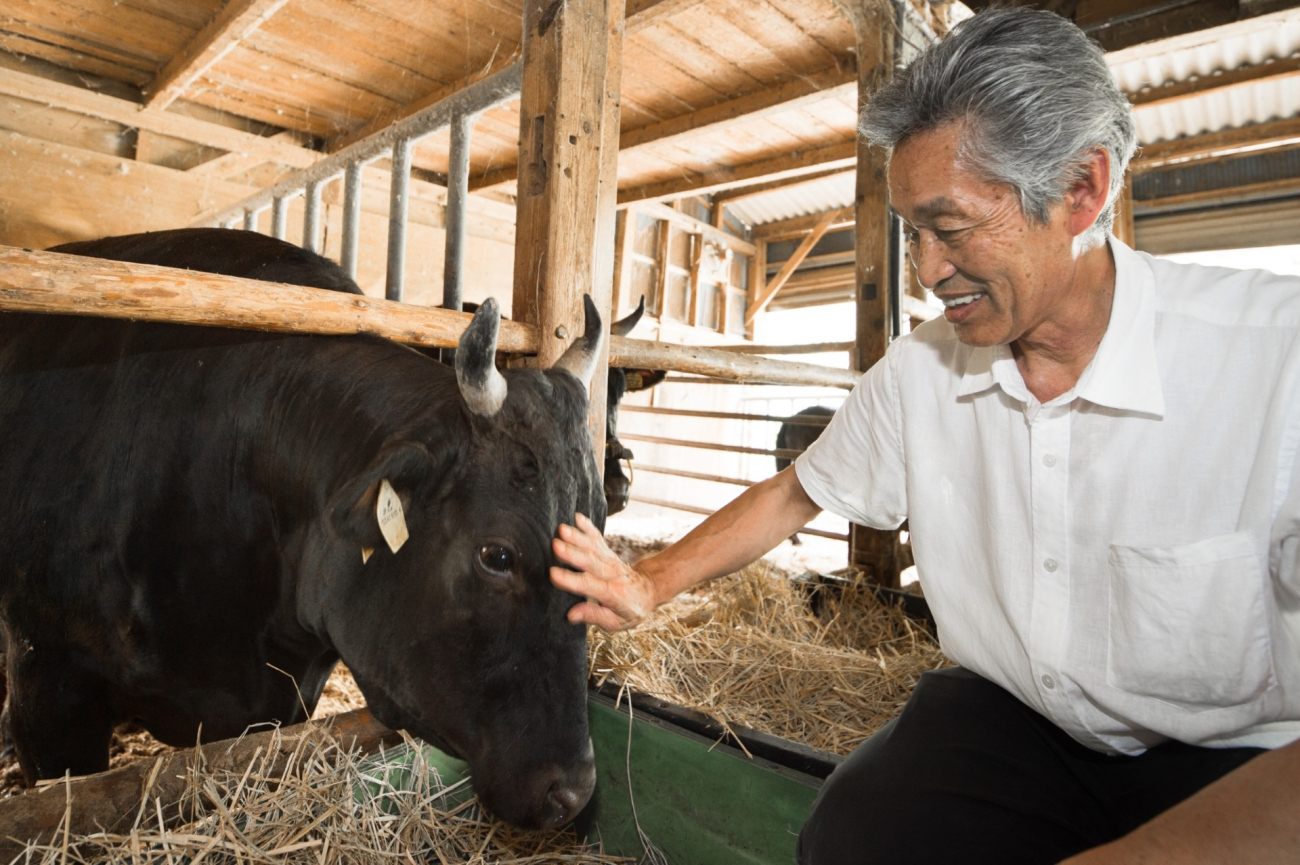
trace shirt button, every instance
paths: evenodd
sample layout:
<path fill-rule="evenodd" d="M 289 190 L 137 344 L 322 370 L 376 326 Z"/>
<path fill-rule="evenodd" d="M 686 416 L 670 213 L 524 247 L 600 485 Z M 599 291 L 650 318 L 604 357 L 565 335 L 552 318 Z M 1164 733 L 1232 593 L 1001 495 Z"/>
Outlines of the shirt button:
<path fill-rule="evenodd" d="M 1051 675 L 1045 674 L 1041 676 L 1041 681 L 1044 687 L 1050 690 L 1055 688 L 1056 683 L 1054 679 Z"/>
<path fill-rule="evenodd" d="M 1056 560 L 1049 558 L 1043 562 L 1044 568 L 1049 572 L 1054 572 L 1058 569 L 1058 564 Z"/>
<path fill-rule="evenodd" d="M 1043 464 L 1048 467 L 1053 467 L 1056 465 L 1057 459 L 1054 455 L 1048 454 L 1043 457 Z"/>

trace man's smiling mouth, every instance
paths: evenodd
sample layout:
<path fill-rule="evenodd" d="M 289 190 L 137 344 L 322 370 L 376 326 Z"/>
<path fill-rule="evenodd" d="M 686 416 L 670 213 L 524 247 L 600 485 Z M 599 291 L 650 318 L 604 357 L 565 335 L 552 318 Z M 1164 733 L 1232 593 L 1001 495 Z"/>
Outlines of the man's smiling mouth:
<path fill-rule="evenodd" d="M 971 294 L 949 298 L 940 298 L 946 309 L 956 309 L 971 304 L 984 296 L 984 292 L 977 292 Z"/>

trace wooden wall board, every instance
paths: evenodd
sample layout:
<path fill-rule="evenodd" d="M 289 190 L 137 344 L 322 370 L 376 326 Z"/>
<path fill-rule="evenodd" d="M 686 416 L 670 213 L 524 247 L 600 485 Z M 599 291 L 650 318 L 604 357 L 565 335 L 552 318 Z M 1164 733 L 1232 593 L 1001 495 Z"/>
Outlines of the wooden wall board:
<path fill-rule="evenodd" d="M 74 112 L 51 109 L 35 102 L 0 95 L 0 129 L 21 134 L 26 137 L 57 143 L 117 157 L 132 158 L 135 150 L 135 135 L 125 127 L 117 123 L 88 117 Z"/>
<path fill-rule="evenodd" d="M 42 248 L 64 242 L 186 225 L 205 210 L 228 205 L 256 190 L 212 178 L 192 177 L 182 172 L 68 146 L 39 141 L 13 133 L 0 134 L 0 243 L 21 247 Z"/>

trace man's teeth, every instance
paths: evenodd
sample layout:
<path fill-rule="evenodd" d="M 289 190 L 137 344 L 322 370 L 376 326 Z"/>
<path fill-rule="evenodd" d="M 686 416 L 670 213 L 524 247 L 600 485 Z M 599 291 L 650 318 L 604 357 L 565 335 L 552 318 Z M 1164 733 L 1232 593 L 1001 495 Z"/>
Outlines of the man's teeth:
<path fill-rule="evenodd" d="M 943 300 L 945 307 L 950 309 L 973 302 L 981 297 L 983 293 L 976 293 L 970 295 Z"/>

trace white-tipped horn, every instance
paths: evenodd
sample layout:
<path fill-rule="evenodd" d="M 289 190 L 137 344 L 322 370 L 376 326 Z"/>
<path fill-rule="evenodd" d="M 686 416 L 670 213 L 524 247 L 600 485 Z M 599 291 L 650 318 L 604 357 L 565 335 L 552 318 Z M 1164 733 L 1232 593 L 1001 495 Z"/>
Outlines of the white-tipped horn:
<path fill-rule="evenodd" d="M 494 298 L 488 298 L 481 305 L 461 337 L 455 356 L 455 369 L 461 394 L 471 412 L 484 417 L 492 417 L 500 410 L 507 396 L 507 382 L 494 364 L 500 319 L 499 308 Z"/>
<path fill-rule="evenodd" d="M 554 363 L 555 368 L 567 370 L 578 378 L 585 388 L 589 388 L 606 339 L 606 335 L 600 316 L 589 294 L 584 296 L 585 333 L 574 341 L 562 356 Z"/>

